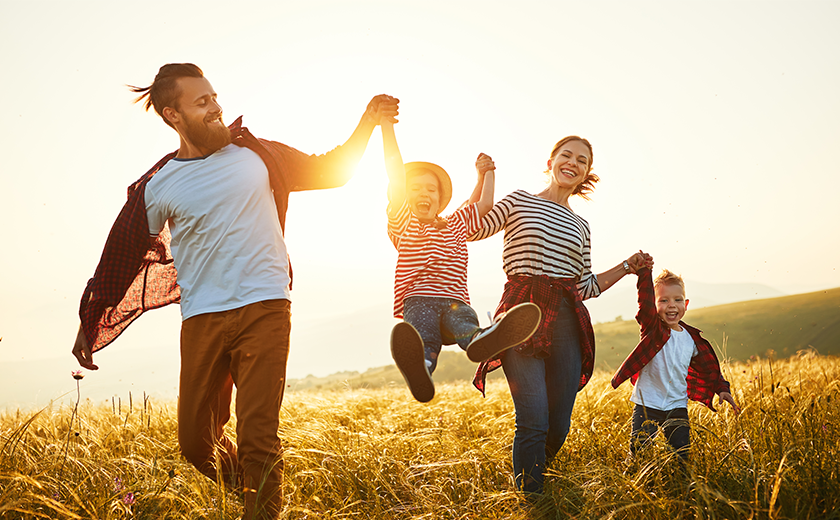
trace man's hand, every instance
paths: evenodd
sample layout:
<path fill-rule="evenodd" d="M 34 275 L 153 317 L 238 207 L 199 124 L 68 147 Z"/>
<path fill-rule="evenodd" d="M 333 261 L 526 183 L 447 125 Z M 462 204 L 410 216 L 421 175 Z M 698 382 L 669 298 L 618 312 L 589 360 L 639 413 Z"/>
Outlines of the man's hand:
<path fill-rule="evenodd" d="M 495 170 L 495 165 L 491 157 L 483 153 L 480 153 L 477 159 L 475 164 L 479 177 L 483 177 L 487 171 Z"/>
<path fill-rule="evenodd" d="M 728 402 L 731 406 L 736 416 L 740 414 L 741 409 L 736 403 L 732 395 L 728 392 L 721 392 L 717 395 L 719 395 L 719 405 L 724 401 Z"/>
<path fill-rule="evenodd" d="M 399 99 L 384 94 L 374 96 L 366 108 L 365 117 L 370 119 L 376 125 L 380 124 L 384 121 L 392 123 L 397 123 L 398 110 Z"/>
<path fill-rule="evenodd" d="M 92 353 L 83 329 L 80 325 L 76 340 L 72 352 L 82 367 L 91 370 L 98 370 L 98 366 L 93 363 L 92 358 Z"/>

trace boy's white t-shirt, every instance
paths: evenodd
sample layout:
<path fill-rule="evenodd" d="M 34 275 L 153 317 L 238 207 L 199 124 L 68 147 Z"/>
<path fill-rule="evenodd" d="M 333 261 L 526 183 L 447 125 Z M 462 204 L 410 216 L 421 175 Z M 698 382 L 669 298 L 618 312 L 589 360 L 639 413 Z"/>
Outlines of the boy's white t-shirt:
<path fill-rule="evenodd" d="M 692 359 L 698 352 L 693 339 L 688 331 L 684 327 L 682 331 L 671 330 L 670 338 L 658 353 L 640 372 L 630 399 L 634 403 L 650 408 L 663 411 L 687 407 L 687 380 L 688 369 Z"/>
<path fill-rule="evenodd" d="M 229 310 L 269 299 L 290 299 L 288 256 L 269 181 L 267 168 L 258 155 L 249 149 L 231 144 L 205 158 L 183 160 L 172 159 L 154 175 L 145 188 L 145 203 L 151 235 L 158 235 L 168 220 L 172 237 L 171 248 L 181 292 L 181 311 L 183 320 L 199 314 Z"/>

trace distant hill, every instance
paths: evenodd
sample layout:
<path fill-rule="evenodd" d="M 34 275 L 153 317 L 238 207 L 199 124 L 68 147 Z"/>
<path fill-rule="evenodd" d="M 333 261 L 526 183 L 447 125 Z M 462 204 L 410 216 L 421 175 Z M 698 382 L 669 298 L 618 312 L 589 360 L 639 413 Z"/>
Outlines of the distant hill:
<path fill-rule="evenodd" d="M 685 318 L 686 322 L 702 330 L 705 336 L 719 351 L 725 347 L 724 356 L 737 360 L 744 360 L 755 354 L 763 354 L 771 350 L 782 358 L 808 347 L 813 347 L 821 354 L 840 355 L 840 288 L 797 295 L 734 303 L 692 310 L 691 304 Z M 634 319 L 596 325 L 596 366 L 611 369 L 615 369 L 638 342 L 638 326 Z"/>
<path fill-rule="evenodd" d="M 744 361 L 754 354 L 763 355 L 772 350 L 778 357 L 786 357 L 808 347 L 814 348 L 822 355 L 840 355 L 840 288 L 803 294 L 748 301 L 695 309 L 690 304 L 685 321 L 703 331 L 705 336 L 718 351 L 719 356 Z M 634 319 L 595 324 L 596 346 L 596 368 L 614 370 L 637 344 L 639 335 L 638 326 Z M 364 372 L 344 372 L 321 378 L 310 376 L 304 379 L 289 380 L 290 390 L 320 389 L 344 386 L 378 387 L 393 384 L 404 384 L 401 376 L 394 365 L 369 369 Z M 462 352 L 443 351 L 434 378 L 436 382 L 471 381 L 476 365 L 468 361 Z M 489 377 L 504 377 L 500 369 Z"/>

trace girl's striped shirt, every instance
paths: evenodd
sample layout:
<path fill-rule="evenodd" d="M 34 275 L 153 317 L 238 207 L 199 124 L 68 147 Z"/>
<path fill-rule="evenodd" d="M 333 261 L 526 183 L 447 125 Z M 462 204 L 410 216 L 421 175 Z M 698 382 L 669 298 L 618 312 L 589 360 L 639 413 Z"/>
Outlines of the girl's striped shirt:
<path fill-rule="evenodd" d="M 398 257 L 395 274 L 394 317 L 402 318 L 405 298 L 419 296 L 453 298 L 469 304 L 467 285 L 467 270 L 468 256 L 466 243 L 467 237 L 479 230 L 480 218 L 476 204 L 472 204 L 458 210 L 447 218 L 447 227 L 442 230 L 421 222 L 411 212 L 405 201 L 394 216 L 388 218 L 388 234 L 398 252 Z"/>
<path fill-rule="evenodd" d="M 554 202 L 546 200 L 518 189 L 496 203 L 481 221 L 481 228 L 468 239 L 472 241 L 480 240 L 491 236 L 504 229 L 503 268 L 508 276 L 516 275 L 537 276 L 544 275 L 555 278 L 574 278 L 582 300 L 597 297 L 600 293 L 596 275 L 591 272 L 590 243 L 590 229 L 587 222 L 568 208 Z"/>

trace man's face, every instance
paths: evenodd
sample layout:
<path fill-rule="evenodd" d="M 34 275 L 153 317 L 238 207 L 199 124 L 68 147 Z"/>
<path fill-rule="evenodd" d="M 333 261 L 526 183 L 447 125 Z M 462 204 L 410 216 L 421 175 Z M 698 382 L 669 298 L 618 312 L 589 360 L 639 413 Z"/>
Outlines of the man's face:
<path fill-rule="evenodd" d="M 174 108 L 180 118 L 179 124 L 175 124 L 176 128 L 188 142 L 200 150 L 203 155 L 209 155 L 230 143 L 230 133 L 222 120 L 222 108 L 217 102 L 217 95 L 206 78 L 183 77 L 178 79 L 178 85 L 180 89 L 180 95 Z"/>

